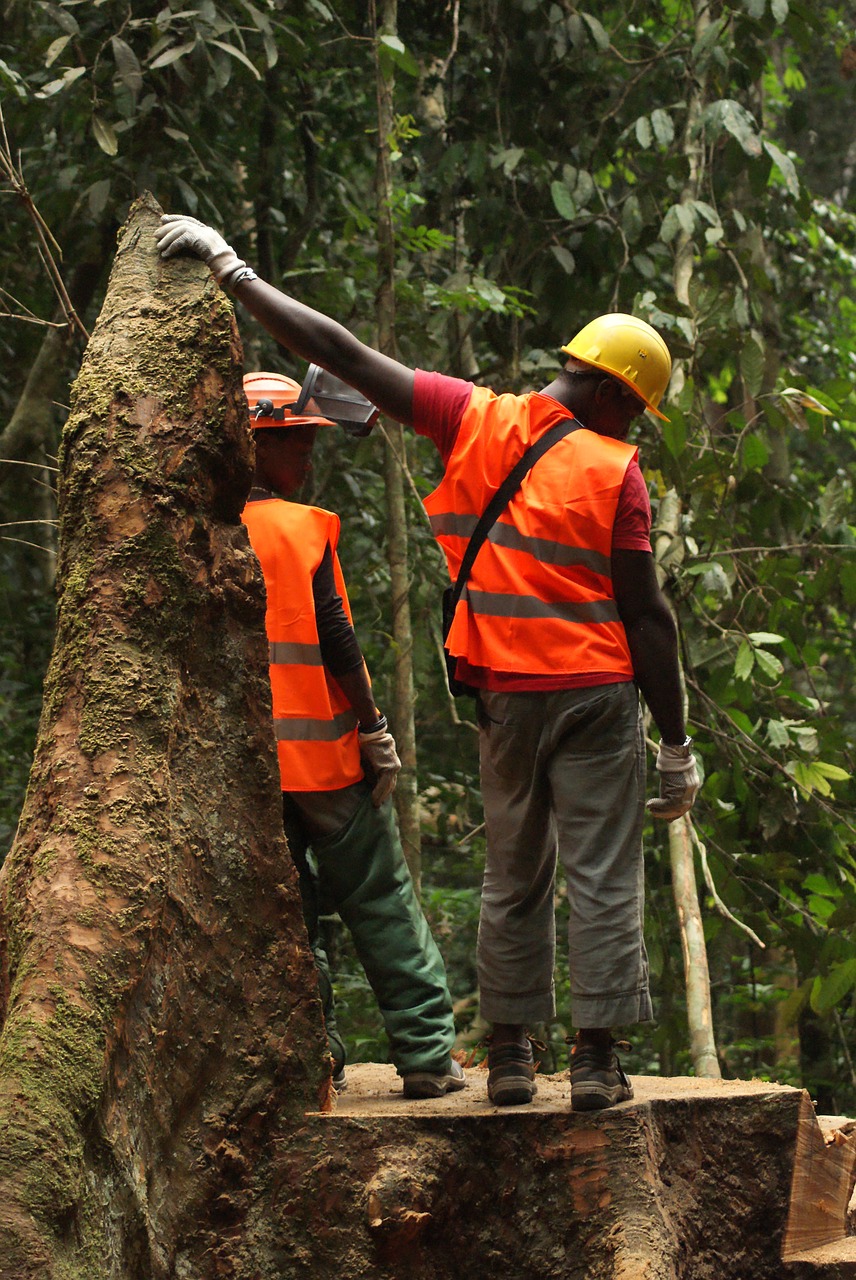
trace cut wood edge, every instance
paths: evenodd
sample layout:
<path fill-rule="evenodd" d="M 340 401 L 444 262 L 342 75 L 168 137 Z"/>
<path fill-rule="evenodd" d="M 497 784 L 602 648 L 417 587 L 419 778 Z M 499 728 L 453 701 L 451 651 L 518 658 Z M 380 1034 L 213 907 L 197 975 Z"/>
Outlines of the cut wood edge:
<path fill-rule="evenodd" d="M 803 1094 L 798 1123 L 789 1209 L 782 1250 L 782 1262 L 856 1261 L 856 1236 L 849 1235 L 849 1207 L 856 1180 L 856 1124 L 842 1117 L 828 1118 L 829 1124 L 816 1116 L 808 1094 Z"/>

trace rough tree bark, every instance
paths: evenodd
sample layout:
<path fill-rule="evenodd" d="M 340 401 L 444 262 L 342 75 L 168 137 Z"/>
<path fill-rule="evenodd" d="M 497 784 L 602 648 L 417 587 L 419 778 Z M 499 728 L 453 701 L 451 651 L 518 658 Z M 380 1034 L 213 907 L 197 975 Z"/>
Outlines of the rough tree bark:
<path fill-rule="evenodd" d="M 238 516 L 251 480 L 251 449 L 242 400 L 240 347 L 230 305 L 197 261 L 160 262 L 152 234 L 161 210 L 144 196 L 123 228 L 105 302 L 76 381 L 61 456 L 58 626 L 32 774 L 17 839 L 0 876 L 0 1273 L 3 1280 L 108 1280 L 255 1275 L 244 1259 L 246 1224 L 256 1210 L 278 1139 L 306 1112 L 327 1105 L 329 1074 L 314 972 L 305 940 L 295 881 L 281 829 L 263 618 L 263 581 Z"/>

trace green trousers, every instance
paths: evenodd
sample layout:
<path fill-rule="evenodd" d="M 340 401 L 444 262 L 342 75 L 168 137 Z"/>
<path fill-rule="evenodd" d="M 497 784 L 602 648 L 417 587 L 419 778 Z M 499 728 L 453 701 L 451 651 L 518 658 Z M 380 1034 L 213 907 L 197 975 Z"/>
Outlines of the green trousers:
<path fill-rule="evenodd" d="M 331 1053 L 337 1066 L 345 1064 L 344 1047 L 336 1025 L 330 968 L 321 940 L 319 922 L 320 909 L 335 910 L 351 934 L 357 954 L 379 1006 L 390 1047 L 390 1057 L 399 1074 L 446 1068 L 454 1037 L 454 1021 L 443 961 L 419 904 L 400 843 L 394 809 L 389 800 L 377 810 L 372 804 L 368 784 L 360 783 L 341 792 L 283 793 L 284 826 L 299 877 L 304 916 L 316 963 Z M 349 810 L 353 810 L 340 826 L 340 820 Z"/>

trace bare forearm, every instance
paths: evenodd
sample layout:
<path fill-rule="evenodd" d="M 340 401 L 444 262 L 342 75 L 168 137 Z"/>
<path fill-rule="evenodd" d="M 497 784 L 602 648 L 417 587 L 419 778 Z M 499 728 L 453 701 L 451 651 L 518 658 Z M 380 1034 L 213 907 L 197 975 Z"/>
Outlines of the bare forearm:
<path fill-rule="evenodd" d="M 371 726 L 378 720 L 380 714 L 374 701 L 371 684 L 366 667 L 363 665 L 351 671 L 334 677 L 355 712 L 362 727 Z"/>
<path fill-rule="evenodd" d="M 676 628 L 666 607 L 659 612 L 641 615 L 625 627 L 636 681 L 664 742 L 671 744 L 681 743 L 686 735 L 679 667 Z"/>

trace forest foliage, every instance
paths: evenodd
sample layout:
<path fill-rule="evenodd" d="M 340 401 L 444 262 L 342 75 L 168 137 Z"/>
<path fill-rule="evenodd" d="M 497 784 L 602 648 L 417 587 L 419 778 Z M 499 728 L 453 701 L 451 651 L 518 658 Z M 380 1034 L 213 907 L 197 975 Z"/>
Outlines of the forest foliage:
<path fill-rule="evenodd" d="M 399 7 L 397 34 L 373 38 L 373 7 L 334 0 L 202 0 L 192 3 L 6 2 L 0 48 L 0 91 L 8 157 L 0 263 L 0 460 L 0 570 L 0 854 L 10 845 L 26 782 L 51 636 L 51 523 L 51 469 L 83 338 L 62 320 L 32 208 L 13 179 L 21 174 L 83 323 L 91 327 L 106 283 L 116 231 L 139 192 L 216 225 L 260 274 L 373 340 L 378 218 L 374 172 L 377 143 L 376 58 L 396 71 L 393 157 L 397 343 L 403 360 L 518 392 L 545 384 L 559 364 L 558 347 L 591 317 L 612 308 L 637 312 L 664 332 L 677 362 L 664 423 L 645 420 L 637 436 L 652 501 L 658 559 L 679 621 L 691 727 L 706 779 L 694 817 L 719 1048 L 726 1073 L 806 1083 L 826 1111 L 856 1106 L 856 866 L 854 832 L 856 531 L 852 522 L 856 394 L 856 186 L 856 33 L 852 5 L 775 0 L 627 0 L 590 10 L 564 0 L 412 0 Z M 475 738 L 468 704 L 451 706 L 443 682 L 436 630 L 442 566 L 418 501 L 439 479 L 439 461 L 426 441 L 409 439 L 407 460 L 425 902 L 447 959 L 464 1035 L 478 1036 L 473 970 L 481 843 Z M 310 498 L 343 515 L 343 559 L 358 628 L 382 702 L 392 663 L 379 433 L 359 443 L 331 431 L 320 442 Z M 632 1068 L 687 1069 L 680 951 L 664 829 L 647 829 L 648 934 L 658 1025 L 637 1033 Z M 342 942 L 340 998 L 355 1057 L 381 1053 L 369 1000 Z M 304 371 L 239 313 L 247 366 Z M 665 496 L 679 499 L 678 528 L 657 525 Z M 565 992 L 549 1046 L 569 1030 Z M 51 334 L 51 361 L 38 365 Z"/>

